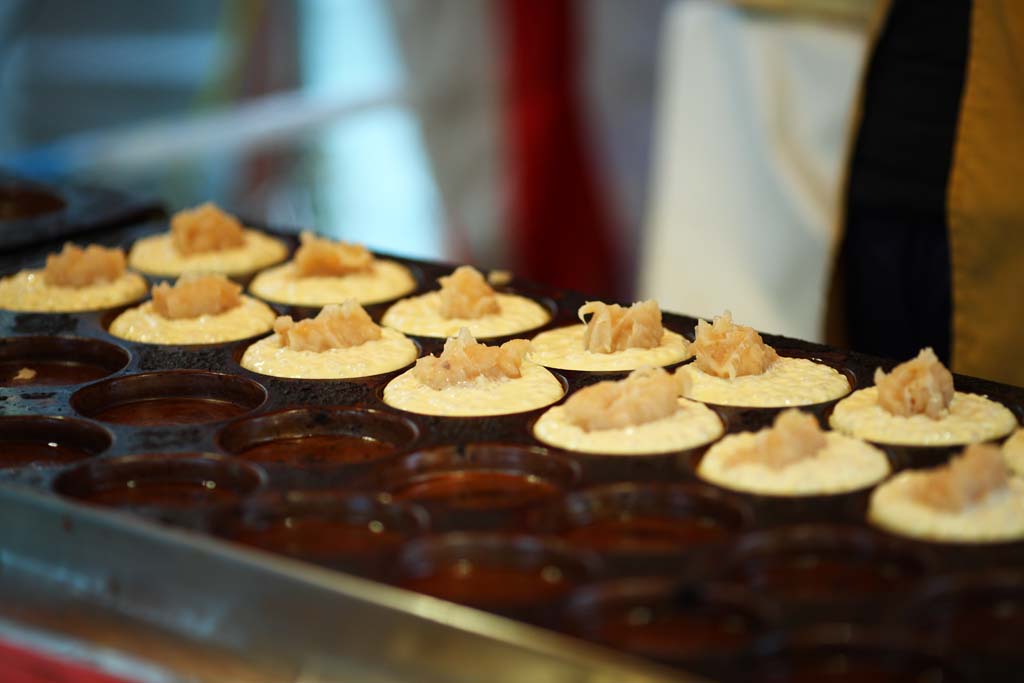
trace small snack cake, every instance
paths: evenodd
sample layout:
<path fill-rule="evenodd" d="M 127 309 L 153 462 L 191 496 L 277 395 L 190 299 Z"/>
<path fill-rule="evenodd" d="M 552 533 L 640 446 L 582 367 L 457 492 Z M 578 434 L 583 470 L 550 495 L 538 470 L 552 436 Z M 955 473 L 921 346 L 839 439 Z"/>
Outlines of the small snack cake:
<path fill-rule="evenodd" d="M 180 211 L 171 218 L 169 232 L 143 238 L 135 242 L 129 254 L 129 264 L 137 270 L 152 276 L 176 277 L 189 272 L 218 273 L 231 277 L 247 275 L 283 260 L 287 257 L 287 248 L 284 243 L 261 232 L 246 228 L 233 216 L 223 211 L 212 203 L 205 203 L 197 207 Z"/>
<path fill-rule="evenodd" d="M 531 360 L 551 368 L 586 371 L 629 371 L 645 366 L 658 367 L 680 362 L 691 356 L 687 343 L 682 336 L 663 327 L 660 310 L 654 300 L 647 300 L 623 309 L 621 305 L 587 301 L 577 312 L 582 324 L 563 327 L 538 334 L 533 340 Z"/>
<path fill-rule="evenodd" d="M 147 284 L 141 276 L 127 270 L 124 252 L 118 248 L 106 248 L 92 243 L 84 249 L 67 242 L 59 254 L 48 254 L 44 269 L 26 269 L 0 280 L 0 308 L 14 311 L 37 312 L 79 312 L 111 308 L 137 301 L 145 295 Z"/>
<path fill-rule="evenodd" d="M 778 407 L 811 405 L 839 398 L 850 392 L 850 386 L 846 377 L 835 369 L 812 360 L 780 356 L 750 327 L 734 324 L 730 313 L 726 312 L 709 324 L 703 320 L 698 321 L 693 349 L 695 361 L 679 369 L 684 397 L 712 404 L 751 407 Z"/>
<path fill-rule="evenodd" d="M 300 234 L 300 245 L 291 261 L 258 274 L 250 284 L 250 292 L 267 301 L 296 306 L 318 307 L 341 303 L 350 298 L 364 305 L 395 299 L 415 289 L 416 281 L 408 269 L 397 262 L 376 258 L 362 245 L 337 242 L 318 237 L 311 232 L 305 231 Z"/>
<path fill-rule="evenodd" d="M 1024 539 L 1024 479 L 1011 475 L 1000 449 L 992 444 L 972 444 L 946 465 L 927 470 L 909 470 L 901 473 L 874 491 L 870 501 L 868 516 L 870 522 L 893 533 L 929 541 L 968 543 L 1005 542 Z"/>
<path fill-rule="evenodd" d="M 171 287 L 165 282 L 152 287 L 152 299 L 122 313 L 112 321 L 109 331 L 112 335 L 131 341 L 155 344 L 211 344 L 247 338 L 270 331 L 276 315 L 265 303 L 241 294 L 241 286 L 220 275 L 185 274 Z"/>
<path fill-rule="evenodd" d="M 777 415 L 773 426 L 755 433 L 747 432 L 727 436 L 710 448 L 701 461 L 697 471 L 698 477 L 722 487 L 755 494 L 777 496 L 811 496 L 840 494 L 869 487 L 886 478 L 891 470 L 887 457 L 882 451 L 862 441 L 834 432 L 823 432 L 814 416 L 790 408 Z"/>
<path fill-rule="evenodd" d="M 952 374 L 944 367 L 930 348 L 925 348 L 917 357 L 898 366 L 889 374 L 878 368 L 875 373 L 875 386 L 859 390 L 837 404 L 830 418 L 832 428 L 875 443 L 914 446 L 948 446 L 987 441 L 1005 436 L 1017 426 L 1016 418 L 1008 408 L 983 396 L 955 391 Z"/>
<path fill-rule="evenodd" d="M 544 407 L 560 399 L 564 392 L 561 382 L 545 368 L 525 359 L 530 343 L 526 340 L 513 340 L 496 347 L 478 343 L 464 327 L 458 335 L 447 340 L 439 357 L 431 355 L 419 359 L 414 367 L 388 383 L 383 394 L 384 402 L 393 407 L 415 413 L 445 416 L 480 416 L 518 413 Z"/>
<path fill-rule="evenodd" d="M 679 397 L 678 378 L 662 369 L 645 367 L 635 370 L 625 379 L 618 381 L 606 381 L 581 389 L 569 397 L 564 404 L 549 408 L 534 425 L 534 434 L 538 440 L 555 447 L 577 452 L 616 455 L 649 455 L 675 452 L 702 446 L 720 437 L 724 430 L 721 420 L 712 410 L 701 404 Z"/>
<path fill-rule="evenodd" d="M 547 323 L 550 318 L 548 311 L 538 303 L 526 297 L 495 292 L 481 274 L 470 266 L 460 266 L 451 275 L 439 277 L 440 290 L 395 302 L 383 316 L 382 323 L 408 334 L 439 338 L 451 336 L 466 327 L 475 338 L 488 338 L 511 335 L 537 328 Z"/>
<path fill-rule="evenodd" d="M 247 348 L 241 360 L 242 367 L 261 374 L 281 377 L 311 379 L 341 379 L 371 376 L 397 370 L 410 364 L 418 357 L 418 349 L 414 343 L 399 332 L 376 325 L 362 307 L 352 298 L 342 304 L 325 306 L 315 318 L 294 322 L 290 316 L 278 317 L 274 323 L 274 334 L 255 343 Z"/>

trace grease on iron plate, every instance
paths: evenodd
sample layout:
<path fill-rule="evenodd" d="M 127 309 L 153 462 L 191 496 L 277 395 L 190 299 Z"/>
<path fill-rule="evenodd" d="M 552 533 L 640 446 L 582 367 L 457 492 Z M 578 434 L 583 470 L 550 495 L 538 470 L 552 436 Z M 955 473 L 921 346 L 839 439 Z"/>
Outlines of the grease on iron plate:
<path fill-rule="evenodd" d="M 382 323 L 405 333 L 427 337 L 447 337 L 455 334 L 465 326 L 477 339 L 512 335 L 539 327 L 547 323 L 550 318 L 549 312 L 541 305 L 526 297 L 495 292 L 481 274 L 471 266 L 461 266 L 450 275 L 439 278 L 440 290 L 395 302 L 383 316 Z"/>
<path fill-rule="evenodd" d="M 417 285 L 415 279 L 407 268 L 394 261 L 376 258 L 362 245 L 330 241 L 307 231 L 300 233 L 301 244 L 291 261 L 258 274 L 250 284 L 250 292 L 267 301 L 298 306 L 318 307 L 340 303 L 351 298 L 364 305 L 391 300 L 413 291 Z"/>
<path fill-rule="evenodd" d="M 599 302 L 586 302 L 577 312 L 583 323 L 543 332 L 534 338 L 530 359 L 547 367 L 569 370 L 590 371 L 627 371 L 646 366 L 657 367 L 681 362 L 690 356 L 688 344 L 682 336 L 663 327 L 659 308 L 653 300 L 635 303 L 626 309 L 618 305 Z"/>
<path fill-rule="evenodd" d="M 418 352 L 416 345 L 399 332 L 376 325 L 362 307 L 352 298 L 342 304 L 326 306 L 315 318 L 294 322 L 290 316 L 278 317 L 274 324 L 274 334 L 249 346 L 241 360 L 241 366 L 258 373 L 281 377 L 311 379 L 338 379 L 363 377 L 385 373 L 407 366 L 416 359 Z"/>
<path fill-rule="evenodd" d="M 726 312 L 709 324 L 701 319 L 698 323 L 693 348 L 696 361 L 679 369 L 684 396 L 699 401 L 721 405 L 752 407 L 778 407 L 811 405 L 837 399 L 849 393 L 850 386 L 846 376 L 829 366 L 806 359 L 779 356 L 772 347 L 764 343 L 760 335 L 750 327 L 734 324 L 730 313 Z"/>
<path fill-rule="evenodd" d="M 560 399 L 564 393 L 561 382 L 545 368 L 524 358 L 530 346 L 528 340 L 512 340 L 499 347 L 477 343 L 467 329 L 463 328 L 457 336 L 448 339 L 440 356 L 429 356 L 419 359 L 415 367 L 394 379 L 384 388 L 384 401 L 390 406 L 415 413 L 445 416 L 482 416 L 518 413 L 544 407 Z"/>
<path fill-rule="evenodd" d="M 284 243 L 261 232 L 243 227 L 237 219 L 211 203 L 205 203 L 195 208 L 178 212 L 171 219 L 169 232 L 143 238 L 135 242 L 129 254 L 129 263 L 133 268 L 153 276 L 174 277 L 190 272 L 219 273 L 231 276 L 246 275 L 284 260 L 288 253 Z"/>
<path fill-rule="evenodd" d="M 834 432 L 822 432 L 814 416 L 790 408 L 779 414 L 770 428 L 727 436 L 709 449 L 701 461 L 697 473 L 702 479 L 723 487 L 756 494 L 778 496 L 801 496 L 830 495 L 854 491 L 873 485 L 888 476 L 891 470 L 887 457 L 882 451 L 862 441 Z"/>
<path fill-rule="evenodd" d="M 1008 408 L 983 396 L 954 391 L 952 376 L 930 349 L 923 349 L 917 357 L 898 366 L 889 375 L 877 368 L 875 376 L 876 386 L 860 390 L 837 404 L 830 418 L 833 428 L 872 442 L 897 445 L 920 446 L 947 446 L 987 441 L 1005 436 L 1017 426 L 1016 418 Z"/>
<path fill-rule="evenodd" d="M 562 405 L 551 408 L 534 424 L 534 435 L 545 444 L 577 452 L 616 455 L 649 455 L 686 450 L 704 445 L 720 437 L 723 432 L 722 422 L 715 413 L 704 405 L 680 397 L 677 378 L 660 368 L 643 368 L 633 371 L 625 380 L 601 382 L 577 391 Z"/>
<path fill-rule="evenodd" d="M 1011 476 L 999 447 L 988 444 L 973 444 L 947 464 L 930 470 L 909 470 L 901 473 L 875 491 L 871 498 L 868 515 L 873 524 L 898 534 L 931 541 L 969 543 L 1006 542 L 1024 538 L 1024 478 Z"/>
<path fill-rule="evenodd" d="M 271 329 L 276 315 L 265 303 L 241 294 L 241 287 L 220 275 L 185 274 L 172 287 L 164 283 L 153 286 L 151 300 L 121 313 L 110 325 L 109 332 L 114 336 L 133 341 L 155 344 L 207 344 L 238 340 L 264 333 Z"/>
<path fill-rule="evenodd" d="M 43 312 L 76 312 L 106 309 L 137 301 L 145 295 L 147 286 L 143 277 L 126 269 L 124 250 L 107 248 L 93 244 L 83 249 L 67 242 L 60 253 L 47 255 L 44 269 L 26 269 L 0 280 L 0 308 L 16 311 Z"/>

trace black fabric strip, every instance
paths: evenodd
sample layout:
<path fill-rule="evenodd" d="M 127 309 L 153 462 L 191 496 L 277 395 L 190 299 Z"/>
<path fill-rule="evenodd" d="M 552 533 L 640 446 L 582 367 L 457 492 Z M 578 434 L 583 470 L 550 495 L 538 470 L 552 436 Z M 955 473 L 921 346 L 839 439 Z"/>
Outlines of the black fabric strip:
<path fill-rule="evenodd" d="M 928 345 L 948 364 L 951 350 L 951 282 L 946 196 L 966 67 L 971 5 L 970 0 L 894 0 L 891 13 L 869 64 L 864 93 L 864 114 L 853 151 L 840 269 L 847 276 L 844 284 L 848 337 L 852 349 L 899 359 L 909 358 Z"/>

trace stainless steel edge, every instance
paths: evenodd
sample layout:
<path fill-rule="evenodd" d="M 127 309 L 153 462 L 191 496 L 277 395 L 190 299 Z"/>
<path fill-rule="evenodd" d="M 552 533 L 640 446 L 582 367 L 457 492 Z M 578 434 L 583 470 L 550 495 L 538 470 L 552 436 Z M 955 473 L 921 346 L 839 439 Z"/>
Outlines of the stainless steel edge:
<path fill-rule="evenodd" d="M 232 653 L 245 660 L 299 673 L 292 679 L 307 683 L 329 681 L 412 682 L 652 683 L 699 680 L 540 629 L 422 595 L 220 542 L 200 535 L 157 525 L 115 512 L 92 508 L 27 489 L 0 485 L 0 582 L 30 586 L 52 600 L 84 603 L 134 622 Z"/>

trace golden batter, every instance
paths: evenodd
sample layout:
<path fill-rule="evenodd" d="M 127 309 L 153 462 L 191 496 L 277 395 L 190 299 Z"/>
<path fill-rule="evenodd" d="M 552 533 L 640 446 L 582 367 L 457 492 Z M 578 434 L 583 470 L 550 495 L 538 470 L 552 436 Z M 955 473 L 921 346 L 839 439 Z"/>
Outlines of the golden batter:
<path fill-rule="evenodd" d="M 727 436 L 709 450 L 701 462 L 698 473 L 702 479 L 726 488 L 764 495 L 783 496 L 805 496 L 834 494 L 857 490 L 874 484 L 888 476 L 890 467 L 884 453 L 863 442 L 829 431 L 825 436 L 828 445 L 814 457 L 803 460 L 778 470 L 754 462 L 725 468 L 722 464 L 727 457 L 740 448 L 748 447 L 755 434 L 745 433 Z"/>
<path fill-rule="evenodd" d="M 954 458 L 946 465 L 928 470 L 910 470 L 901 473 L 874 491 L 870 503 L 868 517 L 873 524 L 897 534 L 938 542 L 973 543 L 1007 542 L 1024 539 L 1024 479 L 1009 474 L 999 448 L 988 445 L 972 445 L 960 456 Z"/>
<path fill-rule="evenodd" d="M 210 344 L 243 339 L 270 331 L 277 314 L 265 304 L 255 299 L 240 294 L 241 287 L 220 275 L 185 275 L 172 287 L 162 283 L 153 287 L 153 299 L 121 313 L 110 325 L 109 332 L 114 336 L 133 341 L 156 344 Z"/>
<path fill-rule="evenodd" d="M 1007 464 L 1013 472 L 1019 476 L 1024 476 L 1024 429 L 1019 429 L 1003 444 L 1003 451 Z"/>
<path fill-rule="evenodd" d="M 247 349 L 241 360 L 241 366 L 258 373 L 283 377 L 314 379 L 337 379 L 372 376 L 399 369 L 413 362 L 419 353 L 416 345 L 399 332 L 376 325 L 362 307 L 350 298 L 341 305 L 328 305 L 315 318 L 294 322 L 289 315 L 280 317 L 274 323 L 274 334 L 255 343 Z"/>
<path fill-rule="evenodd" d="M 68 242 L 60 253 L 48 255 L 46 267 L 42 269 L 27 269 L 13 275 L 0 279 L 0 308 L 16 311 L 49 312 L 77 312 L 112 308 L 139 300 L 145 295 L 147 286 L 145 280 L 137 274 L 126 270 L 124 252 L 120 249 L 109 249 L 94 244 L 82 249 Z"/>
<path fill-rule="evenodd" d="M 547 367 L 559 369 L 600 372 L 607 371 L 627 371 L 646 366 L 660 367 L 680 362 L 688 358 L 690 354 L 686 340 L 680 335 L 667 329 L 663 332 L 660 344 L 652 348 L 629 348 L 608 353 L 595 353 L 584 348 L 583 341 L 586 325 L 581 324 L 559 328 L 540 333 L 532 339 L 531 360 Z"/>
<path fill-rule="evenodd" d="M 816 404 L 842 397 L 850 391 L 849 383 L 845 376 L 829 366 L 805 359 L 778 357 L 764 373 L 739 376 L 731 379 L 709 375 L 692 364 L 681 367 L 677 372 L 683 383 L 683 395 L 691 399 L 711 404 L 750 407 L 768 407 L 801 406 Z"/>
<path fill-rule="evenodd" d="M 430 356 L 418 360 L 415 367 L 392 380 L 385 388 L 383 398 L 388 405 L 415 413 L 449 416 L 480 416 L 518 413 L 544 407 L 560 399 L 564 391 L 561 382 L 545 368 L 524 359 L 529 343 L 524 340 L 508 341 L 499 348 L 477 343 L 464 327 L 457 336 L 448 339 L 440 357 Z"/>
<path fill-rule="evenodd" d="M 936 420 L 922 413 L 906 417 L 892 414 L 879 405 L 877 387 L 869 387 L 855 392 L 836 405 L 830 418 L 832 428 L 862 439 L 877 443 L 913 446 L 943 446 L 967 444 L 997 439 L 1011 432 L 1018 424 L 1012 412 L 1001 404 L 980 395 L 956 392 L 944 416 Z"/>
<path fill-rule="evenodd" d="M 196 208 L 180 212 L 171 218 L 172 231 L 143 238 L 135 242 L 129 254 L 129 265 L 146 274 L 163 277 L 176 277 L 188 272 L 221 273 L 230 276 L 246 275 L 284 260 L 288 251 L 284 243 L 259 231 L 242 228 L 235 218 L 221 211 L 210 203 Z"/>
<path fill-rule="evenodd" d="M 566 418 L 564 406 L 555 406 L 544 413 L 534 426 L 533 433 L 537 439 L 549 445 L 571 451 L 586 453 L 618 455 L 648 455 L 674 452 L 698 447 L 719 438 L 723 432 L 723 425 L 715 413 L 702 404 L 679 398 L 677 410 L 670 415 L 653 421 L 626 427 L 586 431 Z"/>

